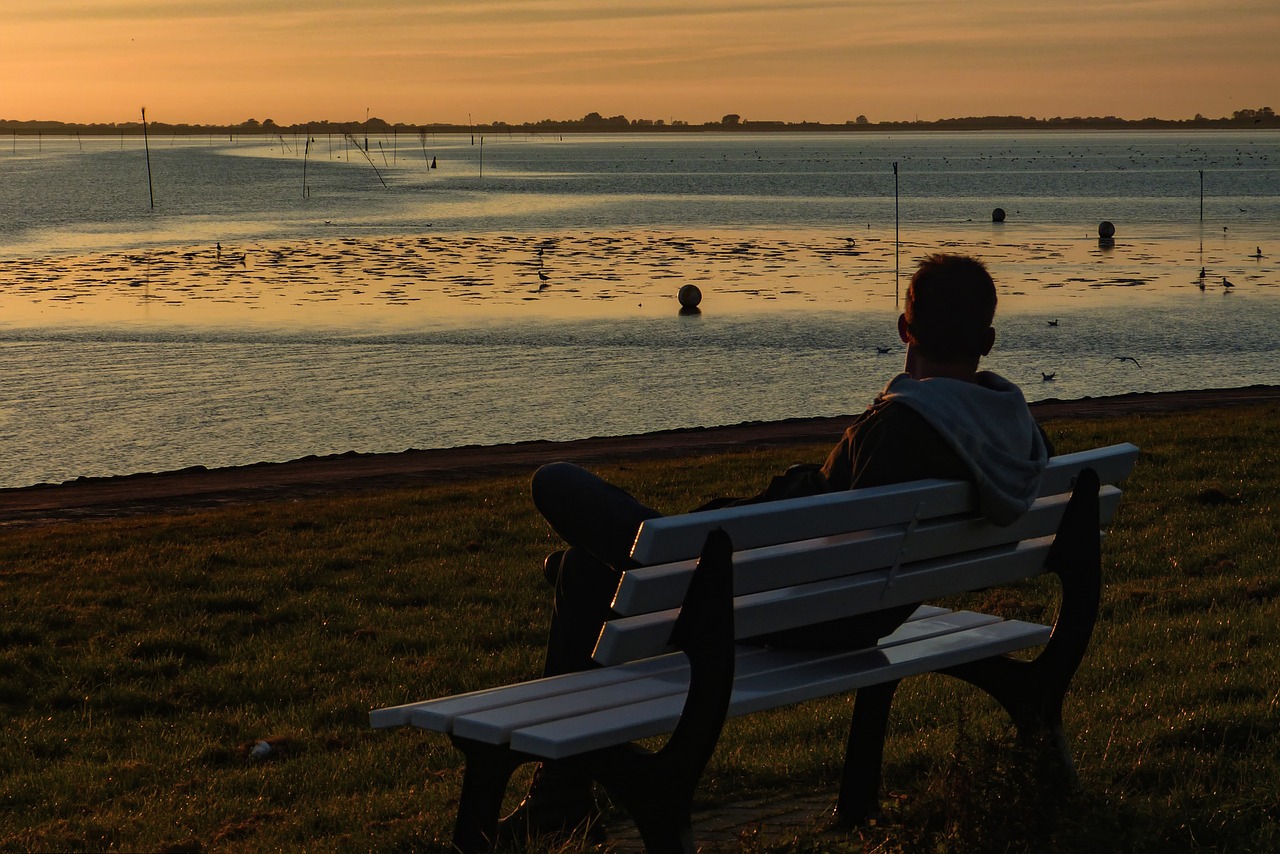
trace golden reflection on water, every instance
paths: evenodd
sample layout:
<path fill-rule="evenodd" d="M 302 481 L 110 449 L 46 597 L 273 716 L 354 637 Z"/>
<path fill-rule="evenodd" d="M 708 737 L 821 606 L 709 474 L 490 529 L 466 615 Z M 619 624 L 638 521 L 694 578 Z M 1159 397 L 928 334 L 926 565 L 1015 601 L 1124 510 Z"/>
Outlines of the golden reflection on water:
<path fill-rule="evenodd" d="M 896 246 L 892 231 L 743 229 L 659 231 L 578 231 L 552 236 L 499 234 L 445 234 L 161 248 L 124 252 L 0 259 L 0 322 L 12 328 L 75 326 L 188 326 L 268 328 L 334 327 L 365 331 L 476 324 L 494 320 L 638 317 L 668 314 L 679 308 L 675 295 L 682 285 L 695 284 L 704 294 L 702 309 L 733 314 L 787 310 L 885 310 L 904 289 L 915 259 L 934 250 L 975 254 L 988 262 L 1000 288 L 1002 312 L 1068 310 L 1198 289 L 1201 266 L 1213 291 L 1224 274 L 1258 292 L 1276 287 L 1274 262 L 1245 256 L 1243 248 L 1222 241 L 1207 250 L 1183 237 L 1118 238 L 1109 248 L 1085 234 L 968 224 L 950 233 L 913 234 Z"/>

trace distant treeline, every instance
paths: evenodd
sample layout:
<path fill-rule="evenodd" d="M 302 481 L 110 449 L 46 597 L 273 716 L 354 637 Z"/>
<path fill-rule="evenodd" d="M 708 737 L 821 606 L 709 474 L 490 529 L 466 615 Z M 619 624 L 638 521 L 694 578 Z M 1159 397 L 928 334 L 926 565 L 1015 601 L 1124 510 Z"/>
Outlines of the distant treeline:
<path fill-rule="evenodd" d="M 622 115 L 607 117 L 593 111 L 580 119 L 564 120 L 547 119 L 519 124 L 500 122 L 470 125 L 446 123 L 409 124 L 388 122 L 378 117 L 354 122 L 316 121 L 286 125 L 252 119 L 234 125 L 207 125 L 148 122 L 147 129 L 157 134 L 200 135 L 391 134 L 469 133 L 480 135 L 525 133 L 542 134 L 621 132 L 690 132 L 723 131 L 752 132 L 955 130 L 1041 130 L 1170 129 L 1280 127 L 1280 117 L 1270 108 L 1236 110 L 1230 117 L 1208 118 L 1199 114 L 1189 119 L 1123 119 L 1115 116 L 1041 118 L 1017 116 L 966 117 L 926 121 L 870 122 L 865 115 L 843 123 L 795 122 L 745 119 L 737 114 L 727 114 L 719 121 L 696 124 L 678 120 L 629 119 Z M 83 124 L 54 121 L 23 121 L 0 119 L 0 133 L 12 134 L 93 135 L 140 135 L 144 127 L 140 121 Z"/>

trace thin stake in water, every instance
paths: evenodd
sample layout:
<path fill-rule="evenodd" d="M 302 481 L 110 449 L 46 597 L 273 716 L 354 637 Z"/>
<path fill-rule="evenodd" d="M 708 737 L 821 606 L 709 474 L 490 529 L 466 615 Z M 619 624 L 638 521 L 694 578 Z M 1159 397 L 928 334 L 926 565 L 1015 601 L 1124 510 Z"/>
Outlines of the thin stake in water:
<path fill-rule="evenodd" d="M 367 150 L 361 149 L 359 144 L 349 133 L 345 135 L 355 147 L 362 152 L 382 184 L 385 189 L 387 186 L 373 160 Z"/>
<path fill-rule="evenodd" d="M 146 158 L 150 204 L 150 208 L 154 210 L 154 196 L 152 179 L 151 164 L 149 154 L 149 143 L 147 131 L 147 124 L 145 114 L 145 106 L 141 108 L 142 119 L 142 126 L 144 138 L 144 147 L 146 154 Z"/>
<path fill-rule="evenodd" d="M 899 265 L 899 195 L 898 162 L 893 162 L 893 170 L 895 181 L 895 309 L 899 303 L 899 284 L 900 280 Z"/>

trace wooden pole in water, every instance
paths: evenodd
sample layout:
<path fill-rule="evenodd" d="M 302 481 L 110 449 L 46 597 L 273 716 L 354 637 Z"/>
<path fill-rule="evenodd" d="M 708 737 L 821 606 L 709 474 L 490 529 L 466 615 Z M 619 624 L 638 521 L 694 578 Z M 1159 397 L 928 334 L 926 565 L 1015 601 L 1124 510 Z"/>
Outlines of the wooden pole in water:
<path fill-rule="evenodd" d="M 144 147 L 146 154 L 149 193 L 151 209 L 154 209 L 154 196 L 152 178 L 151 166 L 149 154 L 149 142 L 147 132 L 147 125 L 145 115 L 145 107 L 141 109 L 142 117 L 142 124 L 144 139 Z"/>
<path fill-rule="evenodd" d="M 303 186 L 303 199 L 309 198 L 309 190 L 307 186 L 307 173 L 309 154 L 309 149 L 311 142 L 310 127 L 306 127 L 306 139 L 304 151 Z"/>
<path fill-rule="evenodd" d="M 895 181 L 895 309 L 899 303 L 899 284 L 900 280 L 899 265 L 899 194 L 898 163 L 894 161 L 893 170 Z"/>

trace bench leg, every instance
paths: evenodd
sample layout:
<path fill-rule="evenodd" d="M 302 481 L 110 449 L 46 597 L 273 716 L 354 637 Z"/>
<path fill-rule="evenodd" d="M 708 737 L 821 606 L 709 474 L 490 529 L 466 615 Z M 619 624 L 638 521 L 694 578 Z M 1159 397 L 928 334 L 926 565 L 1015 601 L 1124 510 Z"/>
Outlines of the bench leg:
<path fill-rule="evenodd" d="M 994 697 L 1009 713 L 1024 744 L 1049 747 L 1057 754 L 1065 780 L 1073 786 L 1076 781 L 1074 765 L 1062 724 L 1062 709 L 1068 688 L 1087 651 L 1100 606 L 1101 586 L 1101 554 L 1099 534 L 1098 477 L 1089 468 L 1080 473 L 1045 566 L 1061 578 L 1062 602 L 1049 643 L 1032 662 L 1002 657 L 977 661 L 942 671 L 974 684 Z"/>
<path fill-rule="evenodd" d="M 1000 703 L 1014 724 L 1021 744 L 1028 749 L 1050 749 L 1067 783 L 1074 785 L 1076 777 L 1073 759 L 1063 727 L 1062 708 L 1065 698 L 1064 673 L 1047 668 L 1042 660 L 1024 661 L 1009 659 L 988 659 L 940 671 L 965 681 L 983 690 Z"/>
<path fill-rule="evenodd" d="M 691 768 L 668 752 L 649 753 L 633 744 L 592 757 L 584 757 L 584 766 L 592 768 L 612 801 L 623 808 L 633 820 L 648 852 L 659 854 L 696 854 L 692 829 L 692 806 L 694 790 L 700 776 L 701 766 Z"/>
<path fill-rule="evenodd" d="M 878 812 L 884 747 L 890 710 L 898 682 L 894 681 L 861 688 L 856 693 L 835 817 L 840 825 L 849 826 L 864 823 Z"/>
<path fill-rule="evenodd" d="M 682 815 L 675 814 L 679 811 L 655 810 L 645 816 L 638 809 L 632 812 L 647 852 L 658 854 L 694 854 L 697 850 L 693 835 L 690 808 L 682 811 Z"/>
<path fill-rule="evenodd" d="M 690 661 L 690 683 L 679 722 L 663 747 L 652 754 L 633 744 L 572 758 L 567 762 L 601 782 L 612 799 L 632 816 L 649 852 L 695 854 L 691 816 L 694 793 L 706 765 L 712 755 L 724 723 L 734 679 L 734 642 L 732 589 L 732 543 L 723 531 L 709 533 L 671 636 L 671 644 L 685 652 Z"/>
<path fill-rule="evenodd" d="M 489 745 L 458 738 L 453 741 L 465 758 L 464 778 L 454 830 L 453 847 L 464 854 L 488 851 L 493 848 L 504 795 L 513 771 L 529 759 L 501 746 Z"/>

